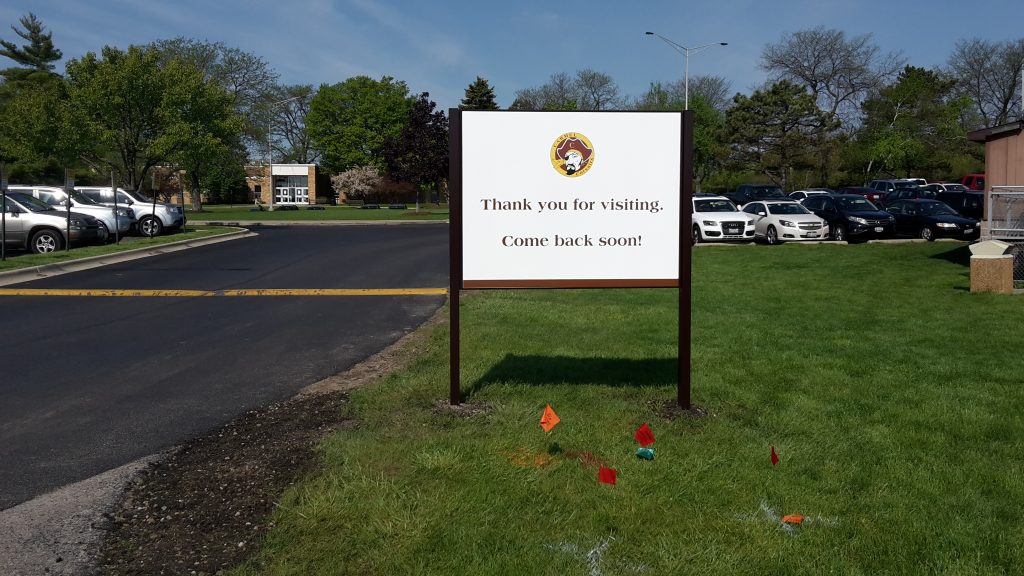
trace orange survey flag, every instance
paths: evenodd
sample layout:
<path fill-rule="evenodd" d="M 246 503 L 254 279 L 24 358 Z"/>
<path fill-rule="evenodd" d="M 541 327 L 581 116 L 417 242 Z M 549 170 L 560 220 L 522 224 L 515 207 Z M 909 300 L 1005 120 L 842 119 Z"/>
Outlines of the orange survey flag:
<path fill-rule="evenodd" d="M 787 524 L 802 524 L 804 520 L 804 516 L 797 514 L 785 515 L 787 516 L 782 517 L 781 522 Z"/>
<path fill-rule="evenodd" d="M 540 425 L 545 432 L 550 432 L 560 421 L 560 419 L 548 403 L 544 411 L 540 421 Z"/>

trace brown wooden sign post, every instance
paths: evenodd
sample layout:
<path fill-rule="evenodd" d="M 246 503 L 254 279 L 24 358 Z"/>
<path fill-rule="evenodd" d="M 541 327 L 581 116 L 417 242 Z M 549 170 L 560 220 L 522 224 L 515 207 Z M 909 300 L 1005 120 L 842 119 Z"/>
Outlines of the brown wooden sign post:
<path fill-rule="evenodd" d="M 459 294 L 464 289 L 512 288 L 603 288 L 614 287 L 677 288 L 679 296 L 679 334 L 677 403 L 684 409 L 691 408 L 691 288 L 693 137 L 693 112 L 467 112 L 449 109 L 450 318 L 450 404 L 461 404 Z M 481 168 L 475 167 L 485 158 L 479 147 L 497 148 L 509 177 L 519 178 L 544 192 L 561 191 L 542 197 L 563 199 L 539 201 L 523 198 L 518 191 L 535 188 L 491 180 L 495 189 L 516 190 L 514 194 L 479 197 Z M 600 246 L 617 257 L 581 256 L 577 268 L 562 261 L 551 263 L 535 256 L 551 246 Z M 629 198 L 623 167 L 635 165 L 642 190 L 653 169 L 658 183 L 678 177 L 678 190 L 656 190 L 664 196 Z M 473 165 L 474 214 L 487 214 L 491 222 L 466 222 L 466 116 L 473 115 L 471 138 Z M 545 222 L 557 221 L 564 236 L 545 234 L 544 228 L 517 215 L 542 213 L 548 207 Z M 587 194 L 595 189 L 579 184 L 589 170 L 594 183 L 604 177 L 617 197 Z M 499 237 L 493 227 L 510 212 L 523 229 Z M 535 139 L 550 148 L 550 166 L 540 167 Z M 604 236 L 592 236 L 589 226 L 616 228 L 620 220 L 626 224 Z M 598 278 L 592 273 L 599 265 L 604 273 L 610 260 L 619 262 L 621 268 Z M 678 222 L 657 215 L 663 207 L 678 206 Z M 669 272 L 662 252 L 678 258 L 673 274 Z M 528 259 L 515 255 L 522 246 L 531 249 Z M 464 245 L 467 229 L 472 230 L 473 246 Z M 514 125 L 513 135 L 501 134 L 501 126 Z M 506 251 L 501 257 L 493 257 L 495 245 Z M 584 126 L 597 143 L 588 138 L 577 126 Z M 467 277 L 466 261 L 473 262 L 471 277 Z M 644 223 L 656 217 L 657 225 L 648 226 Z M 604 210 L 613 216 L 594 215 Z"/>

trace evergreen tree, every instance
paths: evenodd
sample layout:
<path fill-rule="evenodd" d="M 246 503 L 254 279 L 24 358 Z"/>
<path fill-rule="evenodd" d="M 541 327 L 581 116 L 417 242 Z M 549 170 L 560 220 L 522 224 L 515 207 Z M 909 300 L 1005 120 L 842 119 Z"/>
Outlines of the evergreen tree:
<path fill-rule="evenodd" d="M 45 27 L 34 14 L 30 13 L 20 19 L 22 29 L 12 26 L 14 32 L 29 43 L 20 47 L 13 42 L 0 39 L 0 55 L 15 61 L 19 66 L 0 70 L 0 74 L 3 78 L 7 88 L 15 91 L 28 85 L 40 85 L 59 76 L 53 72 L 56 62 L 62 58 L 62 52 L 54 47 L 51 33 L 44 33 Z"/>
<path fill-rule="evenodd" d="M 498 110 L 499 106 L 496 102 L 494 91 L 486 79 L 477 76 L 475 81 L 468 86 L 465 91 L 465 95 L 459 107 L 462 110 Z"/>

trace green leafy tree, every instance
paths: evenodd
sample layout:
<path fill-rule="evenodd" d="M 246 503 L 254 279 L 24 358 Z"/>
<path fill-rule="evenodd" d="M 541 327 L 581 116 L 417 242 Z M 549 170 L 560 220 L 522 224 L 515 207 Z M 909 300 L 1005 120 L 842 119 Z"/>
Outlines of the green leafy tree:
<path fill-rule="evenodd" d="M 383 148 L 383 154 L 389 175 L 396 180 L 408 182 L 417 188 L 417 211 L 419 207 L 419 190 L 434 190 L 448 174 L 448 119 L 444 113 L 436 110 L 436 104 L 429 99 L 429 94 L 424 92 L 417 97 L 409 110 L 407 121 L 399 134 L 387 140 Z"/>
<path fill-rule="evenodd" d="M 411 102 L 407 84 L 384 75 L 379 81 L 365 76 L 357 76 L 333 85 L 321 85 L 310 103 L 309 112 L 306 117 L 306 126 L 313 146 L 321 152 L 324 166 L 330 171 L 342 172 L 354 167 L 371 165 L 384 168 L 382 149 L 385 140 L 398 136 L 406 121 Z"/>
<path fill-rule="evenodd" d="M 133 46 L 126 51 L 105 47 L 100 58 L 93 52 L 67 64 L 69 103 L 77 125 L 91 144 L 81 156 L 93 168 L 103 174 L 114 170 L 122 186 L 141 190 L 151 169 L 158 164 L 176 162 L 187 170 L 196 169 L 196 165 L 188 161 L 188 155 L 197 150 L 209 153 L 214 144 L 230 146 L 237 134 L 228 134 L 236 125 L 231 116 L 230 99 L 221 88 L 207 82 L 195 67 L 176 59 L 161 65 L 161 54 L 156 49 Z"/>
<path fill-rule="evenodd" d="M 199 70 L 206 80 L 216 83 L 230 95 L 233 109 L 244 121 L 243 142 L 254 153 L 265 149 L 268 127 L 276 110 L 271 110 L 267 103 L 275 101 L 274 95 L 278 89 L 277 85 L 278 75 L 263 58 L 241 49 L 227 46 L 220 42 L 213 43 L 181 37 L 159 40 L 152 43 L 152 47 L 159 52 L 162 67 L 177 58 Z"/>
<path fill-rule="evenodd" d="M 815 97 L 800 86 L 784 80 L 765 89 L 755 91 L 750 97 L 738 93 L 733 99 L 733 106 L 726 112 L 723 131 L 730 148 L 730 159 L 743 169 L 761 173 L 786 190 L 791 170 L 813 166 L 815 152 L 823 139 L 840 127 L 840 123 L 830 114 L 819 109 L 816 104 Z"/>
<path fill-rule="evenodd" d="M 71 117 L 73 111 L 67 102 L 65 86 L 60 82 L 52 82 L 41 85 L 28 86 L 20 90 L 8 101 L 0 118 L 0 155 L 5 160 L 13 163 L 9 168 L 15 179 L 37 181 L 62 181 L 65 169 L 73 170 L 78 164 L 78 157 L 86 142 Z"/>
<path fill-rule="evenodd" d="M 466 88 L 464 97 L 461 101 L 459 108 L 463 110 L 499 110 L 494 91 L 487 80 L 477 76 L 475 80 Z"/>
<path fill-rule="evenodd" d="M 882 89 L 878 95 L 864 102 L 864 119 L 857 139 L 868 152 L 869 159 L 865 172 L 869 178 L 881 172 L 904 176 L 917 175 L 934 177 L 950 171 L 950 163 L 953 157 L 965 153 L 965 132 L 959 120 L 971 102 L 967 96 L 954 96 L 955 81 L 944 78 L 937 72 L 907 65 L 900 74 L 896 82 Z"/>
<path fill-rule="evenodd" d="M 724 115 L 702 95 L 691 95 L 690 100 L 691 109 L 694 114 L 694 176 L 697 192 L 701 191 L 703 183 L 720 169 L 726 151 L 720 139 Z M 683 111 L 685 107 L 683 94 L 665 87 L 660 83 L 651 83 L 647 92 L 638 99 L 634 105 L 634 110 L 649 111 Z"/>

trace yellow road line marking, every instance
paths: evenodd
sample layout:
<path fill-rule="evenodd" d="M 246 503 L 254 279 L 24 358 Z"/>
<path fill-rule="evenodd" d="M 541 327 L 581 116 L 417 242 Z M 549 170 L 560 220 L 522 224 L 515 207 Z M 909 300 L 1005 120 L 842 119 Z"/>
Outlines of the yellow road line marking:
<path fill-rule="evenodd" d="M 158 290 L 104 289 L 6 289 L 0 288 L 0 296 L 67 296 L 90 297 L 198 297 L 231 296 L 237 297 L 252 296 L 393 296 L 416 295 L 446 295 L 448 291 L 444 288 L 376 289 L 240 289 L 213 291 L 205 290 Z"/>

